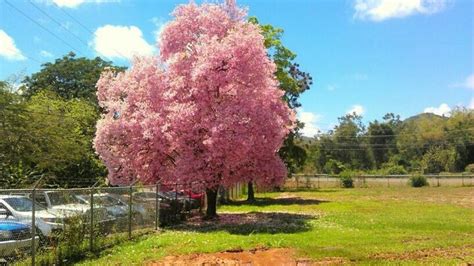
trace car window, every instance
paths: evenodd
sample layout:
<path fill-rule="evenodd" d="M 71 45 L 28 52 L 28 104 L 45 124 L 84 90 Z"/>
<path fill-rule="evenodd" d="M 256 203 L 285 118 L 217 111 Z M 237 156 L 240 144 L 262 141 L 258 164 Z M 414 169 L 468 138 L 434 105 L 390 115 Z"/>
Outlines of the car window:
<path fill-rule="evenodd" d="M 39 195 L 35 195 L 35 201 L 40 204 L 44 206 L 47 206 L 48 205 L 46 199 L 45 195 L 43 194 L 37 194 Z M 31 199 L 31 194 L 30 197 Z"/>
<path fill-rule="evenodd" d="M 99 196 L 98 199 L 99 203 L 104 206 L 109 206 L 120 205 L 118 200 L 115 199 L 109 196 Z"/>
<path fill-rule="evenodd" d="M 24 197 L 14 197 L 10 198 L 4 198 L 4 201 L 9 205 L 16 211 L 23 212 L 28 212 L 32 211 L 32 208 L 33 204 L 31 199 Z M 47 209 L 45 207 L 37 203 L 35 205 L 35 209 L 38 211 Z"/>
<path fill-rule="evenodd" d="M 81 202 L 75 197 L 71 194 L 59 192 L 47 192 L 51 205 L 54 206 L 62 205 L 67 204 L 80 204 Z"/>

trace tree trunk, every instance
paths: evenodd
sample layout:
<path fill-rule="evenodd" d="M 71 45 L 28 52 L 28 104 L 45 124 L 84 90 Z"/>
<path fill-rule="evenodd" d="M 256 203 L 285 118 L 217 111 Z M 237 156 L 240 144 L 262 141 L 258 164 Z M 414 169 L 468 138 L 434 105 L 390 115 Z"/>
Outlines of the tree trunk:
<path fill-rule="evenodd" d="M 218 187 L 214 187 L 216 188 L 210 188 L 206 189 L 207 203 L 206 216 L 203 218 L 208 219 L 213 219 L 217 218 L 216 208 L 217 202 Z"/>
<path fill-rule="evenodd" d="M 255 200 L 254 191 L 253 183 L 252 182 L 248 182 L 248 196 L 247 201 L 252 202 L 256 201 Z"/>

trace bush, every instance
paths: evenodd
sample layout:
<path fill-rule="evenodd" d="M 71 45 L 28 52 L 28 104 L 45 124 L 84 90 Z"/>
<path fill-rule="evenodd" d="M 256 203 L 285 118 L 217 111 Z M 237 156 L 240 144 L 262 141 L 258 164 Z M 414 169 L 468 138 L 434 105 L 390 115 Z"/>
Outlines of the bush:
<path fill-rule="evenodd" d="M 411 178 L 410 176 L 410 181 L 409 181 L 411 186 L 414 187 L 420 187 L 427 186 L 429 185 L 427 181 L 426 177 L 422 176 L 412 176 Z"/>
<path fill-rule="evenodd" d="M 350 171 L 345 170 L 339 174 L 340 182 L 341 182 L 341 186 L 345 188 L 352 188 L 354 187 L 353 180 L 354 173 Z"/>
<path fill-rule="evenodd" d="M 331 174 L 340 174 L 345 168 L 345 166 L 340 162 L 336 160 L 332 159 L 330 159 L 325 165 L 323 168 L 324 173 Z"/>
<path fill-rule="evenodd" d="M 470 164 L 465 167 L 465 172 L 472 173 L 474 173 L 474 164 Z"/>
<path fill-rule="evenodd" d="M 407 172 L 403 166 L 399 165 L 390 165 L 388 166 L 382 170 L 383 173 L 389 175 L 402 175 L 407 174 Z"/>

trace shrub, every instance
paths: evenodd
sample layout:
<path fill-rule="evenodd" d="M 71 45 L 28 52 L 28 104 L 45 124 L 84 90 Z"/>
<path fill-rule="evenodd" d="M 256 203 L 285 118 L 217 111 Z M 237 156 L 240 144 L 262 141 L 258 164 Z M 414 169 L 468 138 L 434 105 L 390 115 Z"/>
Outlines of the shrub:
<path fill-rule="evenodd" d="M 340 174 L 345 168 L 345 166 L 340 162 L 336 160 L 332 159 L 330 159 L 325 165 L 323 171 L 328 174 Z"/>
<path fill-rule="evenodd" d="M 465 168 L 465 172 L 472 173 L 474 173 L 474 164 L 468 164 Z"/>
<path fill-rule="evenodd" d="M 341 182 L 341 186 L 345 188 L 353 188 L 354 186 L 353 178 L 354 174 L 353 172 L 346 170 L 339 174 L 340 182 Z"/>
<path fill-rule="evenodd" d="M 407 172 L 403 166 L 399 165 L 391 165 L 386 168 L 382 170 L 383 173 L 389 175 L 402 175 L 407 174 Z"/>
<path fill-rule="evenodd" d="M 409 181 L 411 186 L 414 187 L 420 187 L 427 186 L 429 185 L 427 181 L 426 177 L 422 176 L 412 176 Z"/>

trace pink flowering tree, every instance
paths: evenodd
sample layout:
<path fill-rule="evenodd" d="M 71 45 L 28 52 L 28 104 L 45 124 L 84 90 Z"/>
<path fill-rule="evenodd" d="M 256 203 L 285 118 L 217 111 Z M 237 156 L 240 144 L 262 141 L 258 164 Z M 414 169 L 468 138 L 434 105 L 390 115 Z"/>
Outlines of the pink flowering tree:
<path fill-rule="evenodd" d="M 294 126 L 295 114 L 282 99 L 283 91 L 279 89 L 274 75 L 275 65 L 268 57 L 259 27 L 245 20 L 246 13 L 230 0 L 225 4 L 188 4 L 177 7 L 173 14 L 174 18 L 163 30 L 158 46 L 160 51 L 159 56 L 148 58 L 136 58 L 131 68 L 127 72 L 117 74 L 110 71 L 103 73 L 97 85 L 99 104 L 106 112 L 98 123 L 94 146 L 107 167 L 109 174 L 108 178 L 111 184 L 129 184 L 137 179 L 145 184 L 178 182 L 188 184 L 198 180 L 206 189 L 208 202 L 207 217 L 216 217 L 216 204 L 217 190 L 220 185 L 229 186 L 241 181 L 254 181 L 261 185 L 272 185 L 281 183 L 286 175 L 286 169 L 278 153 L 285 137 Z"/>

